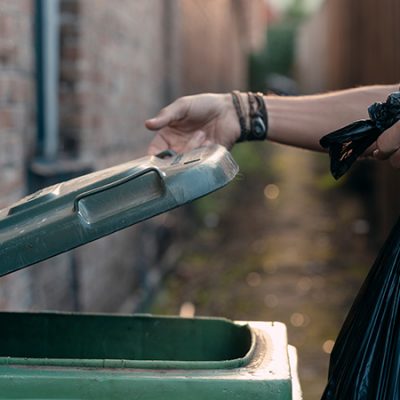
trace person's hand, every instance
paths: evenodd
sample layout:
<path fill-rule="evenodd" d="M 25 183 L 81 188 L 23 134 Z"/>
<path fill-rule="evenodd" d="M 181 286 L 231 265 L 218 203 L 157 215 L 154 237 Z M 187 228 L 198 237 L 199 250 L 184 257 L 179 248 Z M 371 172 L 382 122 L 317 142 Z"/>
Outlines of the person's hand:
<path fill-rule="evenodd" d="M 146 127 L 151 130 L 157 132 L 148 149 L 149 155 L 154 155 L 168 149 L 181 153 L 205 145 L 215 143 L 220 144 L 230 149 L 234 144 L 240 135 L 240 127 L 234 106 L 230 94 L 202 94 L 198 95 L 190 96 L 180 98 L 161 110 L 156 117 L 149 119 L 145 122 Z"/>
<path fill-rule="evenodd" d="M 390 164 L 395 168 L 400 168 L 400 122 L 393 126 L 385 132 L 377 139 L 376 143 L 376 147 L 372 154 L 375 159 L 382 160 L 389 160 Z"/>

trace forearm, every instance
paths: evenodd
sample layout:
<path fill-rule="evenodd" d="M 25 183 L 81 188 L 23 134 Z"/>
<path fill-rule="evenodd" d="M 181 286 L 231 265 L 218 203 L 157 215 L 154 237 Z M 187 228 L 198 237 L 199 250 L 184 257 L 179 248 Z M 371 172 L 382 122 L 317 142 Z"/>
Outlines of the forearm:
<path fill-rule="evenodd" d="M 386 85 L 382 86 L 370 86 L 318 95 L 291 97 L 265 96 L 265 100 L 268 112 L 269 128 L 268 136 L 269 140 L 298 147 L 322 151 L 319 141 L 322 136 L 356 120 L 368 118 L 368 107 L 373 103 L 379 101 L 385 101 L 388 95 L 398 89 L 398 85 Z"/>

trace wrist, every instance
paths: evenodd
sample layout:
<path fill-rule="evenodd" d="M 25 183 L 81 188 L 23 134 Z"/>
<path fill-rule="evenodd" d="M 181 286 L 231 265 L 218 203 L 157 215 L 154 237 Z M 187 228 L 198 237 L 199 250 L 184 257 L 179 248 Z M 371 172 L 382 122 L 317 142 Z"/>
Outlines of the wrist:
<path fill-rule="evenodd" d="M 235 110 L 240 129 L 240 135 L 236 141 L 239 142 L 245 141 L 266 140 L 268 129 L 268 115 L 263 94 L 249 92 L 245 93 L 237 91 L 233 91 L 231 94 L 232 103 Z"/>
<path fill-rule="evenodd" d="M 224 93 L 223 96 L 223 101 L 225 109 L 225 113 L 232 135 L 232 139 L 231 147 L 239 140 L 241 133 L 241 128 L 239 119 L 233 102 L 232 93 Z"/>

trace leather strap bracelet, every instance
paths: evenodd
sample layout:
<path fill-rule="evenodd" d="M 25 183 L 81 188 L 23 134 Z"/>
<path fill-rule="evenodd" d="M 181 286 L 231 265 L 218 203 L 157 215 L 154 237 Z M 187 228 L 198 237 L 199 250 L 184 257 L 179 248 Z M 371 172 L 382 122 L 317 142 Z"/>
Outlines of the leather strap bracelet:
<path fill-rule="evenodd" d="M 240 129 L 240 135 L 237 142 L 261 140 L 266 140 L 268 129 L 268 116 L 264 100 L 262 93 L 255 93 L 249 92 L 247 93 L 248 103 L 248 113 L 242 102 L 242 93 L 236 91 L 231 92 L 233 104 L 239 121 Z"/>
<path fill-rule="evenodd" d="M 248 92 L 249 109 L 250 123 L 250 132 L 247 138 L 248 141 L 259 140 L 266 140 L 267 136 L 268 126 L 268 117 L 265 104 L 262 93 L 256 93 Z"/>
<path fill-rule="evenodd" d="M 239 121 L 240 129 L 240 135 L 238 139 L 237 138 L 237 142 L 241 142 L 244 141 L 247 135 L 247 126 L 245 117 L 243 111 L 243 107 L 241 99 L 241 95 L 240 92 L 235 90 L 231 92 L 232 99 L 235 110 Z"/>

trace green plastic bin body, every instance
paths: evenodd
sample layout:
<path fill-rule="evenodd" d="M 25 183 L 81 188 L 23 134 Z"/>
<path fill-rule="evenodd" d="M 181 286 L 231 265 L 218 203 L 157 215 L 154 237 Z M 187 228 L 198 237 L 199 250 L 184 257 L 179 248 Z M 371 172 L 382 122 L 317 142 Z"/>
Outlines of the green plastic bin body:
<path fill-rule="evenodd" d="M 299 400 L 300 392 L 296 374 L 296 357 L 294 349 L 287 345 L 285 326 L 279 323 L 233 322 L 223 319 L 201 318 L 189 319 L 147 316 L 127 316 L 44 313 L 0 313 L 0 399 L 119 400 L 230 399 Z M 179 155 L 146 157 L 87 175 L 49 187 L 31 195 L 0 212 L 0 276 L 7 274 L 86 243 L 196 199 L 222 187 L 234 178 L 239 169 L 228 151 L 220 146 L 210 146 Z"/>
<path fill-rule="evenodd" d="M 64 314 L 56 313 L 0 313 L 0 399 L 74 399 L 97 400 L 216 399 L 230 399 L 297 400 L 301 398 L 296 373 L 295 356 L 292 349 L 287 345 L 285 325 L 278 323 L 248 322 L 236 322 L 215 318 L 196 318 L 190 319 L 173 317 Z"/>

